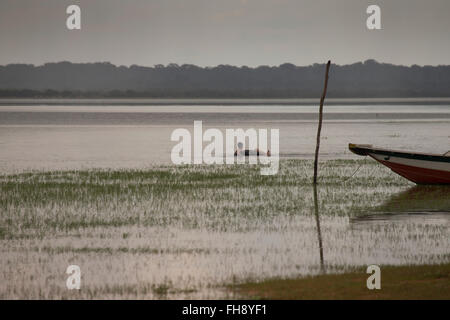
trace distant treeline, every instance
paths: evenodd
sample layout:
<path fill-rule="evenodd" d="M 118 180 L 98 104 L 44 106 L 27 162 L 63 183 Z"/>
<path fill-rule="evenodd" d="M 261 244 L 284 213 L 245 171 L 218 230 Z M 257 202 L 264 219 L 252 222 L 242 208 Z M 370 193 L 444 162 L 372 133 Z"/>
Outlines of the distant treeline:
<path fill-rule="evenodd" d="M 81 63 L 59 62 L 37 66 L 25 64 L 12 64 L 0 67 L 0 97 L 41 98 L 313 98 L 321 95 L 325 67 L 322 63 L 302 67 L 287 63 L 277 66 L 260 66 L 255 68 L 221 65 L 214 67 L 200 67 L 193 65 L 181 65 L 174 64 L 145 67 L 133 65 L 129 67 L 114 65 L 110 63 Z M 347 65 L 331 65 L 328 97 L 342 98 L 395 97 L 450 97 L 450 66 L 420 66 L 414 65 L 410 67 L 379 63 L 374 60 Z"/>

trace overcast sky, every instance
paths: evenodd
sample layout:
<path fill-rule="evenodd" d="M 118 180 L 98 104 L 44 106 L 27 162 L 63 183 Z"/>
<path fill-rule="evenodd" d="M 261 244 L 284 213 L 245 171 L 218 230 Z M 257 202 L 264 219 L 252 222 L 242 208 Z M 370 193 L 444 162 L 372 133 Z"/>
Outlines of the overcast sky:
<path fill-rule="evenodd" d="M 262 65 L 277 65 L 288 62 L 300 65 L 306 65 L 331 59 L 334 63 L 345 64 L 372 58 L 382 62 L 409 65 L 413 64 L 426 65 L 450 64 L 450 0 L 228 0 L 38 0 L 0 0 L 0 64 L 27 63 L 38 64 L 61 61 L 86 62 L 109 61 L 118 65 L 128 65 L 135 64 L 148 66 L 171 63 L 186 63 L 208 66 L 224 64 L 255 66 Z M 367 30 L 366 25 L 366 9 L 369 4 L 378 4 L 381 8 L 382 30 Z M 66 27 L 66 7 L 71 4 L 78 4 L 81 8 L 81 30 L 69 31 Z"/>

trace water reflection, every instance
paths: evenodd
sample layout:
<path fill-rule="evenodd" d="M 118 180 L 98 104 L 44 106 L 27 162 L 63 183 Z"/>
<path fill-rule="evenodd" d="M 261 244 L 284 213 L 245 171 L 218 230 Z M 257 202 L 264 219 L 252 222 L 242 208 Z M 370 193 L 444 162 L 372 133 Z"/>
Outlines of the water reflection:
<path fill-rule="evenodd" d="M 386 212 L 432 212 L 441 211 L 450 212 L 450 186 L 414 186 L 414 187 L 393 196 L 379 207 L 377 211 Z"/>
<path fill-rule="evenodd" d="M 318 239 L 319 247 L 320 263 L 321 269 L 321 273 L 325 273 L 324 265 L 323 246 L 321 233 L 320 224 L 319 209 L 318 202 L 318 198 L 317 187 L 314 183 L 313 188 L 315 213 L 315 217 L 317 230 Z"/>
<path fill-rule="evenodd" d="M 428 224 L 444 224 L 450 222 L 450 186 L 414 186 L 409 189 L 394 195 L 382 204 L 374 209 L 372 213 L 365 215 L 359 216 L 350 220 L 353 225 L 357 224 L 378 223 L 389 223 L 409 221 L 418 223 L 425 222 Z"/>

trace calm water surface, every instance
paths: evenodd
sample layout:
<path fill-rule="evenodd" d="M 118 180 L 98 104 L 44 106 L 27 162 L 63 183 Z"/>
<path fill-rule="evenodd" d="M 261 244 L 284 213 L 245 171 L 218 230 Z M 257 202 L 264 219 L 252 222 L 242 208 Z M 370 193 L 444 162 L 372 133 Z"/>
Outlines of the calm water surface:
<path fill-rule="evenodd" d="M 280 132 L 280 157 L 312 158 L 314 152 L 317 123 L 317 106 L 308 105 L 296 106 L 274 105 L 259 105 L 222 106 L 218 105 L 181 106 L 112 106 L 2 105 L 0 109 L 0 171 L 4 173 L 35 169 L 43 170 L 99 167 L 108 168 L 140 168 L 155 164 L 170 163 L 170 151 L 176 143 L 169 140 L 173 130 L 181 127 L 193 131 L 193 121 L 202 119 L 204 130 L 211 127 L 218 128 L 224 133 L 226 128 L 278 128 Z M 379 145 L 384 147 L 442 154 L 450 149 L 450 105 L 363 105 L 325 106 L 325 124 L 322 132 L 321 153 L 322 159 L 339 158 L 356 158 L 347 149 L 348 142 Z"/>

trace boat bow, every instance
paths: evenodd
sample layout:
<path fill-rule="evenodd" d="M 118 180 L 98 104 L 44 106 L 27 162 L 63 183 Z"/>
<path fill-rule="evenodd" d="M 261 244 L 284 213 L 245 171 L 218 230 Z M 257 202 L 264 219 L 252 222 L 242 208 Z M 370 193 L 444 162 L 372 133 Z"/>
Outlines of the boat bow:
<path fill-rule="evenodd" d="M 349 150 L 358 155 L 371 157 L 377 161 L 388 167 L 393 171 L 409 180 L 418 184 L 450 184 L 450 157 L 446 155 L 431 154 L 412 152 L 393 150 L 373 147 L 372 145 L 355 144 L 349 143 Z"/>

